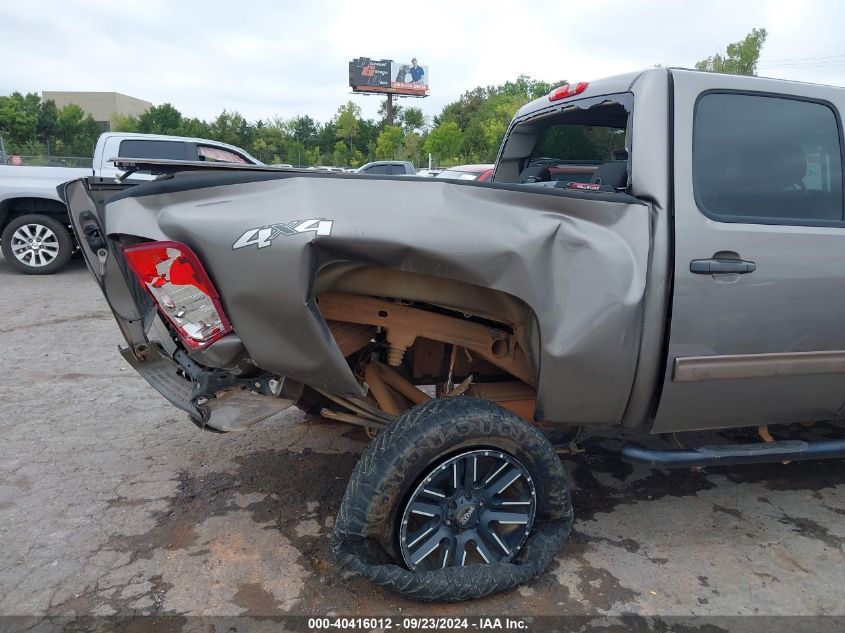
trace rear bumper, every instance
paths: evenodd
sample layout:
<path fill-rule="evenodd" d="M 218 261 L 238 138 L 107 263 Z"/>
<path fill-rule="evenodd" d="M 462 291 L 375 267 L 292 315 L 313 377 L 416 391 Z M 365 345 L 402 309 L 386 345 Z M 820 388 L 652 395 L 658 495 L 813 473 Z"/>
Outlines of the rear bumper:
<path fill-rule="evenodd" d="M 149 384 L 172 404 L 188 413 L 194 423 L 202 429 L 220 432 L 243 430 L 292 406 L 298 397 L 301 386 L 281 380 L 275 385 L 264 384 L 267 380 L 261 379 L 255 382 L 243 380 L 231 380 L 229 384 L 214 390 L 213 394 L 207 393 L 209 384 L 204 385 L 190 377 L 192 367 L 183 367 L 172 358 L 156 343 L 152 342 L 142 360 L 136 357 L 129 348 L 120 348 L 121 355 Z M 253 387 L 274 393 L 259 393 L 250 389 L 246 383 Z"/>
<path fill-rule="evenodd" d="M 149 384 L 172 404 L 188 413 L 194 422 L 201 425 L 203 421 L 203 412 L 192 401 L 192 394 L 194 387 L 194 383 L 180 375 L 180 367 L 156 344 L 151 344 L 148 352 L 142 361 L 137 358 L 128 347 L 119 349 L 122 356 Z"/>

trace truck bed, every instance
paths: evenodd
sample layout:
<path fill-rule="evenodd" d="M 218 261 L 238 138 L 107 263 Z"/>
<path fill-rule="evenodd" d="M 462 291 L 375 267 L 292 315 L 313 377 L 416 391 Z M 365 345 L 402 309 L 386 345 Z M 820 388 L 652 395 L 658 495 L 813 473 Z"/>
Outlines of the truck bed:
<path fill-rule="evenodd" d="M 224 309 L 253 363 L 263 369 L 337 395 L 360 395 L 361 388 L 319 309 L 319 295 L 338 291 L 427 304 L 454 311 L 479 312 L 461 304 L 461 297 L 492 292 L 513 310 L 525 310 L 514 326 L 523 338 L 533 386 L 537 387 L 535 418 L 573 423 L 618 423 L 624 411 L 638 359 L 650 237 L 650 206 L 626 194 L 583 193 L 521 185 L 480 185 L 460 181 L 327 174 L 227 166 L 214 169 L 202 164 L 181 168 L 205 170 L 177 173 L 127 190 L 107 200 L 103 208 L 105 231 L 113 243 L 127 239 L 171 240 L 188 245 L 197 254 L 219 292 Z M 463 290 L 446 298 L 421 289 L 420 280 L 459 285 Z"/>

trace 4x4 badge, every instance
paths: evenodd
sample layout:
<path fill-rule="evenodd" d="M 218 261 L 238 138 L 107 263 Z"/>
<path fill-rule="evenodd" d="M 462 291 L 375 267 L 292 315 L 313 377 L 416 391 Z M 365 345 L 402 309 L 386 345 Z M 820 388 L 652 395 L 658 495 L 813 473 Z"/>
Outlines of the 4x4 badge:
<path fill-rule="evenodd" d="M 316 219 L 296 220 L 286 223 L 281 223 L 250 229 L 244 232 L 232 246 L 233 250 L 255 245 L 259 249 L 270 245 L 274 239 L 280 236 L 288 236 L 303 233 L 314 232 L 316 236 L 326 236 L 331 235 L 333 221 L 322 218 Z"/>

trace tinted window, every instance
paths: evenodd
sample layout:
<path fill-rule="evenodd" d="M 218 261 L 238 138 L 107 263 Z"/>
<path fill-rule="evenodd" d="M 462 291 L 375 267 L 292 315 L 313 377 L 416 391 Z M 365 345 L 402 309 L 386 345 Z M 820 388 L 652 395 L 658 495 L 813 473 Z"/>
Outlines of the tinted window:
<path fill-rule="evenodd" d="M 403 165 L 390 165 L 388 173 L 390 175 L 405 175 L 406 171 Z"/>
<path fill-rule="evenodd" d="M 388 175 L 388 165 L 377 165 L 366 168 L 363 173 L 372 174 L 377 174 Z"/>
<path fill-rule="evenodd" d="M 119 155 L 123 158 L 164 159 L 177 160 L 187 160 L 187 148 L 186 144 L 178 141 L 144 140 L 125 140 L 120 143 Z"/>
<path fill-rule="evenodd" d="M 704 212 L 722 221 L 784 223 L 842 222 L 843 218 L 842 171 L 840 142 L 837 121 L 833 110 L 826 105 L 793 99 L 750 95 L 711 93 L 702 97 L 696 106 L 693 140 L 693 176 L 695 192 L 699 205 Z"/>

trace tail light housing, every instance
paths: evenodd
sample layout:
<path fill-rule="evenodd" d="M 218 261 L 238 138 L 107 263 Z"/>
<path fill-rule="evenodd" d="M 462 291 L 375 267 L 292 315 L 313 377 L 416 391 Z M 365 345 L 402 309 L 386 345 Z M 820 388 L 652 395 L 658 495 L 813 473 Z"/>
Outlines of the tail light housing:
<path fill-rule="evenodd" d="M 207 274 L 193 251 L 182 243 L 171 241 L 154 241 L 124 247 L 124 255 L 131 269 L 138 278 L 141 284 L 157 303 L 160 313 L 171 323 L 187 346 L 194 349 L 203 348 L 223 336 L 233 331 L 220 303 L 219 296 Z"/>
<path fill-rule="evenodd" d="M 580 94 L 585 91 L 588 86 L 588 82 L 579 82 L 576 84 L 571 84 L 567 83 L 551 91 L 548 96 L 549 101 L 553 102 L 559 100 Z"/>

